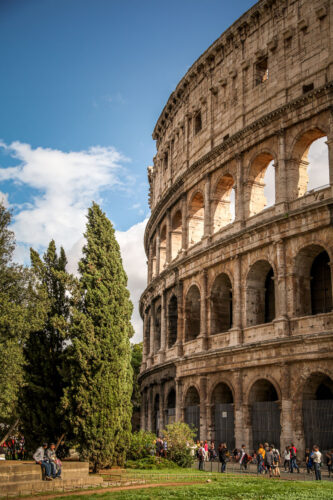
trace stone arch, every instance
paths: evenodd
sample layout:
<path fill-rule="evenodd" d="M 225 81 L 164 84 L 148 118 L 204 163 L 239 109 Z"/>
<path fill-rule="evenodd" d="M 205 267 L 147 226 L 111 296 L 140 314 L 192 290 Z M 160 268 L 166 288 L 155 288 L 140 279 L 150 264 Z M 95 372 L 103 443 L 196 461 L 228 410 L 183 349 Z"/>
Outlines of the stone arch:
<path fill-rule="evenodd" d="M 168 305 L 168 348 L 172 347 L 176 342 L 177 341 L 178 323 L 178 302 L 177 297 L 173 294 L 170 299 Z"/>
<path fill-rule="evenodd" d="M 181 210 L 177 210 L 173 216 L 172 218 L 171 225 L 172 232 L 171 233 L 171 256 L 172 260 L 176 258 L 180 252 L 182 248 L 182 215 Z"/>
<path fill-rule="evenodd" d="M 308 191 L 309 173 L 308 171 L 309 167 L 309 159 L 308 157 L 310 148 L 315 141 L 327 136 L 327 134 L 322 127 L 315 126 L 301 131 L 296 137 L 292 145 L 291 160 L 291 168 L 289 168 L 289 177 L 288 181 L 291 189 L 291 199 L 303 196 Z M 327 181 L 329 177 L 328 166 L 328 155 L 327 158 Z M 320 187 L 319 185 L 311 187 Z M 327 184 L 329 181 L 323 183 Z"/>
<path fill-rule="evenodd" d="M 166 400 L 166 424 L 170 424 L 175 422 L 176 408 L 176 392 L 174 387 L 172 387 L 169 391 Z"/>
<path fill-rule="evenodd" d="M 269 174 L 269 169 L 274 169 L 273 163 L 274 161 L 274 156 L 269 152 L 265 151 L 258 154 L 253 160 L 250 165 L 248 177 L 248 216 L 250 217 L 262 211 L 267 205 L 267 199 L 265 195 L 265 188 L 266 184 L 265 185 L 266 174 Z M 272 185 L 274 179 L 274 185 L 268 186 L 266 188 L 270 189 L 274 203 L 270 203 L 270 205 L 275 203 L 275 175 L 274 173 L 273 180 L 270 175 L 269 178 Z"/>
<path fill-rule="evenodd" d="M 210 304 L 211 312 L 210 316 L 211 328 L 211 334 L 215 334 L 224 332 L 232 328 L 232 285 L 229 276 L 225 273 L 220 273 L 215 279 L 211 289 L 210 298 Z"/>
<path fill-rule="evenodd" d="M 246 298 L 246 312 L 247 326 L 252 326 L 271 322 L 275 317 L 275 297 L 274 274 L 274 270 L 270 263 L 266 260 L 259 260 L 252 265 L 247 275 Z"/>
<path fill-rule="evenodd" d="M 160 233 L 160 249 L 159 251 L 160 263 L 159 267 L 161 273 L 162 272 L 166 264 L 166 252 L 167 238 L 166 225 L 163 225 L 163 226 Z"/>
<path fill-rule="evenodd" d="M 234 417 L 234 404 L 233 392 L 227 383 L 223 382 L 220 382 L 215 385 L 211 395 L 211 410 L 212 434 L 217 445 L 223 442 L 226 443 L 229 450 L 233 450 L 235 446 Z"/>
<path fill-rule="evenodd" d="M 194 340 L 200 333 L 201 320 L 200 303 L 201 302 L 200 293 L 199 289 L 197 285 L 193 284 L 189 289 L 186 295 L 185 308 L 185 341 Z"/>
<path fill-rule="evenodd" d="M 232 191 L 235 183 L 232 174 L 226 173 L 220 177 L 217 183 L 213 192 L 212 207 L 212 211 L 213 231 L 214 233 L 218 231 L 222 228 L 230 223 L 234 219 L 235 211 L 234 202 L 234 198 L 232 201 Z"/>
<path fill-rule="evenodd" d="M 251 386 L 249 391 L 248 398 L 251 410 L 252 445 L 254 449 L 257 449 L 259 443 L 267 442 L 270 444 L 275 444 L 275 446 L 280 447 L 280 436 L 281 432 L 280 417 L 279 391 L 276 385 L 266 378 L 258 378 Z"/>
<path fill-rule="evenodd" d="M 315 243 L 302 248 L 298 253 L 295 259 L 295 292 L 296 296 L 295 309 L 295 316 L 301 316 L 312 315 L 325 312 L 330 312 L 332 309 L 332 291 L 330 257 L 327 251 L 322 245 Z"/>
<path fill-rule="evenodd" d="M 161 346 L 161 315 L 162 311 L 161 310 L 161 306 L 158 306 L 155 313 L 155 328 L 154 349 L 154 353 L 158 352 Z"/>
<path fill-rule="evenodd" d="M 200 394 L 197 388 L 193 385 L 191 385 L 186 392 L 184 400 L 185 412 L 185 422 L 192 427 L 197 431 L 196 435 L 196 439 L 200 439 Z"/>
<path fill-rule="evenodd" d="M 193 195 L 189 204 L 189 208 L 188 237 L 189 247 L 199 242 L 202 238 L 204 234 L 204 197 L 201 191 L 196 191 L 194 195 Z"/>
<path fill-rule="evenodd" d="M 327 374 L 318 371 L 310 374 L 303 386 L 302 403 L 303 425 L 304 432 L 305 446 L 311 449 L 314 444 L 319 445 L 321 451 L 328 450 L 333 448 L 333 379 Z"/>

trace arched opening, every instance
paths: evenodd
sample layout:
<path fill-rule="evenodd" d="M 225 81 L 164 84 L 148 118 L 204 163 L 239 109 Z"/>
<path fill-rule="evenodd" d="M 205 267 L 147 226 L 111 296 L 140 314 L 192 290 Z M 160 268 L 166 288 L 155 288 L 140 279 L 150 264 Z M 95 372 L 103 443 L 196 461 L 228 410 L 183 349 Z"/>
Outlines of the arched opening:
<path fill-rule="evenodd" d="M 148 355 L 150 352 L 150 337 L 151 321 L 150 314 L 148 311 L 146 314 L 145 333 L 146 351 Z"/>
<path fill-rule="evenodd" d="M 159 436 L 160 426 L 160 398 L 159 394 L 156 394 L 155 397 L 154 401 L 152 425 L 152 429 L 154 433 L 158 436 Z"/>
<path fill-rule="evenodd" d="M 327 138 L 322 130 L 315 128 L 303 134 L 296 143 L 293 152 L 293 167 L 290 172 L 291 176 L 292 196 L 296 198 L 305 195 L 308 191 L 329 185 L 329 173 L 328 150 L 326 143 Z"/>
<path fill-rule="evenodd" d="M 232 327 L 232 288 L 230 280 L 227 274 L 221 273 L 215 280 L 211 292 L 211 334 L 215 334 L 227 331 Z"/>
<path fill-rule="evenodd" d="M 157 272 L 156 259 L 156 241 L 155 238 L 152 244 L 151 258 L 151 262 L 152 278 L 156 277 Z"/>
<path fill-rule="evenodd" d="M 260 212 L 264 209 L 275 204 L 275 169 L 272 155 L 268 153 L 262 153 L 256 157 L 251 166 L 249 178 L 249 187 L 250 191 L 249 202 L 249 216 L 252 216 Z"/>
<path fill-rule="evenodd" d="M 185 400 L 185 422 L 196 430 L 196 435 L 195 439 L 200 440 L 200 397 L 198 392 L 196 388 L 192 386 L 188 389 Z"/>
<path fill-rule="evenodd" d="M 168 347 L 170 348 L 176 343 L 177 339 L 178 312 L 178 303 L 176 295 L 172 295 L 168 305 Z"/>
<path fill-rule="evenodd" d="M 332 311 L 332 294 L 331 273 L 330 260 L 327 252 L 320 245 L 311 245 L 302 249 L 296 257 L 296 295 L 297 299 L 295 312 L 297 316 L 313 315 Z"/>
<path fill-rule="evenodd" d="M 156 353 L 160 350 L 161 344 L 161 306 L 160 306 L 156 309 L 155 316 L 155 329 L 154 348 L 154 352 Z"/>
<path fill-rule="evenodd" d="M 257 449 L 259 443 L 268 442 L 269 444 L 273 444 L 279 448 L 280 444 L 281 425 L 280 424 L 280 409 L 278 401 L 278 395 L 276 390 L 272 383 L 265 379 L 260 379 L 252 386 L 249 397 L 249 402 L 251 405 L 251 416 L 252 430 L 253 448 Z"/>
<path fill-rule="evenodd" d="M 192 199 L 189 209 L 189 229 L 188 234 L 189 242 L 189 246 L 193 245 L 201 240 L 204 234 L 204 200 L 203 195 L 199 192 L 197 192 Z"/>
<path fill-rule="evenodd" d="M 200 333 L 200 291 L 196 285 L 192 285 L 189 290 L 186 297 L 185 310 L 185 341 L 194 340 Z"/>
<path fill-rule="evenodd" d="M 166 226 L 163 226 L 160 236 L 160 267 L 159 265 L 160 272 L 162 272 L 165 266 L 166 262 Z"/>
<path fill-rule="evenodd" d="M 215 437 L 215 441 L 216 445 L 225 442 L 229 450 L 233 450 L 235 446 L 234 427 L 234 413 L 233 396 L 231 391 L 227 384 L 223 383 L 219 383 L 215 388 L 212 395 L 212 422 L 213 426 L 212 430 Z"/>
<path fill-rule="evenodd" d="M 323 373 L 314 373 L 309 377 L 304 386 L 303 395 L 303 419 L 305 444 L 310 450 L 315 443 L 320 447 L 321 451 L 328 450 L 333 448 L 333 380 Z"/>
<path fill-rule="evenodd" d="M 167 398 L 166 420 L 166 424 L 171 424 L 175 422 L 176 408 L 176 394 L 174 389 L 172 388 L 169 392 Z"/>
<path fill-rule="evenodd" d="M 171 246 L 171 259 L 175 259 L 181 251 L 182 247 L 182 214 L 180 210 L 178 210 L 174 215 L 172 219 L 172 223 Z"/>
<path fill-rule="evenodd" d="M 219 181 L 217 185 L 214 193 L 212 206 L 213 220 L 213 231 L 216 232 L 220 230 L 223 227 L 231 223 L 234 218 L 235 214 L 235 208 L 234 203 L 235 199 L 234 194 L 232 197 L 234 182 L 234 178 L 229 174 L 225 174 Z"/>
<path fill-rule="evenodd" d="M 275 317 L 275 297 L 274 272 L 269 262 L 262 260 L 255 263 L 249 271 L 247 279 L 247 300 L 246 304 L 247 318 L 247 326 L 252 326 L 271 322 Z"/>

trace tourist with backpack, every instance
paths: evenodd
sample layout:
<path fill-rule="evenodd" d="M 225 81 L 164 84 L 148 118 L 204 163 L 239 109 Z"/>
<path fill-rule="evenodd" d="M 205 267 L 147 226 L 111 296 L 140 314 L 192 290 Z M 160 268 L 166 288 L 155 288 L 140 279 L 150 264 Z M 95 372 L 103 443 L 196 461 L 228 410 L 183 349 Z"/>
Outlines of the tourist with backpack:
<path fill-rule="evenodd" d="M 274 462 L 274 458 L 272 448 L 270 445 L 267 452 L 266 450 L 265 459 L 265 461 L 266 469 L 269 474 L 270 477 L 272 477 L 272 473 Z"/>
<path fill-rule="evenodd" d="M 199 470 L 201 471 L 205 470 L 204 469 L 205 451 L 202 443 L 200 443 L 200 445 L 197 451 L 198 465 Z"/>
<path fill-rule="evenodd" d="M 221 462 L 221 473 L 224 473 L 226 470 L 227 457 L 228 453 L 228 449 L 226 443 L 220 443 L 218 450 L 219 458 L 220 464 Z"/>
<path fill-rule="evenodd" d="M 273 444 L 271 445 L 273 456 L 273 475 L 276 477 L 280 477 L 280 467 L 279 469 L 280 463 L 280 454 L 278 449 Z"/>

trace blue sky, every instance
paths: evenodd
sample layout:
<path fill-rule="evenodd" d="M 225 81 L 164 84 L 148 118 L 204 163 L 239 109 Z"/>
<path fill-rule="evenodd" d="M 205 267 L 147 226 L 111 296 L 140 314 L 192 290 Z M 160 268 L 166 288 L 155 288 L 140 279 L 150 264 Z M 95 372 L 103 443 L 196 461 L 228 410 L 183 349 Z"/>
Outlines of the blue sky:
<path fill-rule="evenodd" d="M 146 169 L 155 154 L 155 144 L 150 135 L 169 95 L 190 66 L 212 42 L 255 2 L 246 0 L 231 2 L 219 0 L 173 0 L 166 2 L 156 0 L 0 0 L 0 36 L 2 77 L 0 81 L 0 191 L 14 214 L 13 228 L 18 242 L 16 259 L 26 262 L 30 245 L 41 251 L 52 237 L 67 250 L 73 271 L 79 256 L 86 209 L 93 199 L 99 202 L 117 229 L 132 297 L 135 304 L 144 286 L 146 272 L 142 238 L 146 218 L 148 214 Z"/>

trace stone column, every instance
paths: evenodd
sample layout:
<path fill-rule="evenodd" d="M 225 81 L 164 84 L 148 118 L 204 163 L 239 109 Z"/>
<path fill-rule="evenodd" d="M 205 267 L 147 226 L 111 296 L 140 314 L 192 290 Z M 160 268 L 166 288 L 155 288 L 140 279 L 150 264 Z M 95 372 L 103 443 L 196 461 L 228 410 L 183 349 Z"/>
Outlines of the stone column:
<path fill-rule="evenodd" d="M 151 282 L 152 278 L 152 250 L 151 241 L 149 244 L 148 255 L 147 272 L 147 284 L 149 284 Z"/>
<path fill-rule="evenodd" d="M 148 431 L 152 431 L 152 415 L 153 405 L 152 401 L 153 397 L 152 391 L 152 387 L 149 387 L 147 390 L 148 408 L 148 412 L 147 427 Z"/>
<path fill-rule="evenodd" d="M 155 333 L 155 304 L 153 300 L 151 303 L 151 312 L 150 331 L 150 356 L 152 359 L 153 360 L 154 353 Z"/>
<path fill-rule="evenodd" d="M 187 195 L 185 192 L 182 197 L 181 203 L 182 207 L 181 209 L 182 211 L 182 252 L 186 252 L 187 248 L 188 248 L 187 229 Z"/>
<path fill-rule="evenodd" d="M 201 274 L 202 291 L 200 301 L 200 336 L 202 339 L 202 350 L 207 350 L 208 346 L 208 338 L 207 331 L 208 333 L 207 322 L 207 309 L 208 303 L 207 305 L 208 300 L 207 293 L 207 282 L 208 278 L 206 269 L 204 269 Z"/>
<path fill-rule="evenodd" d="M 294 434 L 293 429 L 295 417 L 293 414 L 293 403 L 291 397 L 291 367 L 289 363 L 282 363 L 280 368 L 281 370 L 281 375 L 283 383 L 281 384 L 282 388 L 282 399 L 280 403 L 280 422 L 281 426 L 280 445 L 280 450 L 282 453 L 286 446 L 293 442 L 294 438 Z"/>
<path fill-rule="evenodd" d="M 236 256 L 234 260 L 234 274 L 233 278 L 232 299 L 232 306 L 233 318 L 232 331 L 234 335 L 234 344 L 241 344 L 243 341 L 242 331 L 243 323 L 243 318 L 242 314 L 243 310 L 242 297 L 241 272 L 241 256 Z"/>
<path fill-rule="evenodd" d="M 332 187 L 333 185 L 333 110 L 331 107 L 330 113 L 329 128 L 329 132 L 328 134 L 326 143 L 328 147 L 329 170 L 329 182 Z"/>
<path fill-rule="evenodd" d="M 159 395 L 160 393 L 160 402 L 159 409 L 160 413 L 159 424 L 159 428 L 160 434 L 161 434 L 165 426 L 165 420 L 164 422 L 165 416 L 165 403 L 164 399 L 165 395 L 164 392 L 165 386 L 164 388 L 164 383 L 161 383 L 160 386 Z"/>
<path fill-rule="evenodd" d="M 148 320 L 146 311 L 145 313 L 144 311 L 143 326 L 143 349 L 142 358 L 141 371 L 144 371 L 146 368 L 146 362 L 148 355 L 148 350 L 149 348 L 147 344 L 148 343 L 147 334 L 147 320 Z"/>
<path fill-rule="evenodd" d="M 284 241 L 281 239 L 275 243 L 276 252 L 277 274 L 274 281 L 275 293 L 275 301 L 277 306 L 276 315 L 276 319 L 273 321 L 276 334 L 277 337 L 285 336 L 289 336 L 289 323 L 287 315 L 287 295 L 286 272 L 285 252 L 284 245 Z"/>
<path fill-rule="evenodd" d="M 207 434 L 208 430 L 207 419 L 207 414 L 206 409 L 207 411 L 207 377 L 201 377 L 200 380 L 200 440 L 204 440 L 208 438 Z"/>
<path fill-rule="evenodd" d="M 146 429 L 145 424 L 145 400 L 146 402 L 145 395 L 145 391 L 144 389 L 141 393 L 141 398 L 140 417 L 140 428 L 141 430 L 145 430 Z"/>
<path fill-rule="evenodd" d="M 158 276 L 160 272 L 160 230 L 159 225 L 156 230 L 156 276 Z"/>
<path fill-rule="evenodd" d="M 243 168 L 243 156 L 244 155 L 240 154 L 236 156 L 236 176 L 235 199 L 235 222 L 239 222 L 243 223 L 245 211 L 244 206 L 244 191 Z"/>
<path fill-rule="evenodd" d="M 172 234 L 171 223 L 171 213 L 170 209 L 168 209 L 166 215 L 166 266 L 167 264 L 168 266 L 171 261 L 171 238 Z"/>
<path fill-rule="evenodd" d="M 183 387 L 182 380 L 178 378 L 175 379 L 176 385 L 176 413 L 175 418 L 176 422 L 182 421 L 184 420 L 183 409 Z"/>
<path fill-rule="evenodd" d="M 205 179 L 204 200 L 204 237 L 209 238 L 211 235 L 211 201 L 210 197 L 211 185 L 211 175 L 209 174 L 208 173 Z"/>
<path fill-rule="evenodd" d="M 184 326 L 185 320 L 184 315 L 184 311 L 183 284 L 183 280 L 178 280 L 177 289 L 177 345 L 177 354 L 180 358 L 183 354 L 184 331 Z"/>
<path fill-rule="evenodd" d="M 159 361 L 163 363 L 165 356 L 166 343 L 167 329 L 167 322 L 166 301 L 166 290 L 164 289 L 161 295 L 161 333 L 160 352 L 160 356 Z"/>
<path fill-rule="evenodd" d="M 277 170 L 275 170 L 275 190 L 276 194 L 275 199 L 276 203 L 284 203 L 288 201 L 288 184 L 286 163 L 285 140 L 285 129 L 281 128 L 277 133 L 278 139 L 278 151 Z"/>
<path fill-rule="evenodd" d="M 239 450 L 243 444 L 249 442 L 245 440 L 244 430 L 243 409 L 243 379 L 242 370 L 238 370 L 235 374 L 235 387 L 234 410 L 234 425 L 235 445 Z"/>

